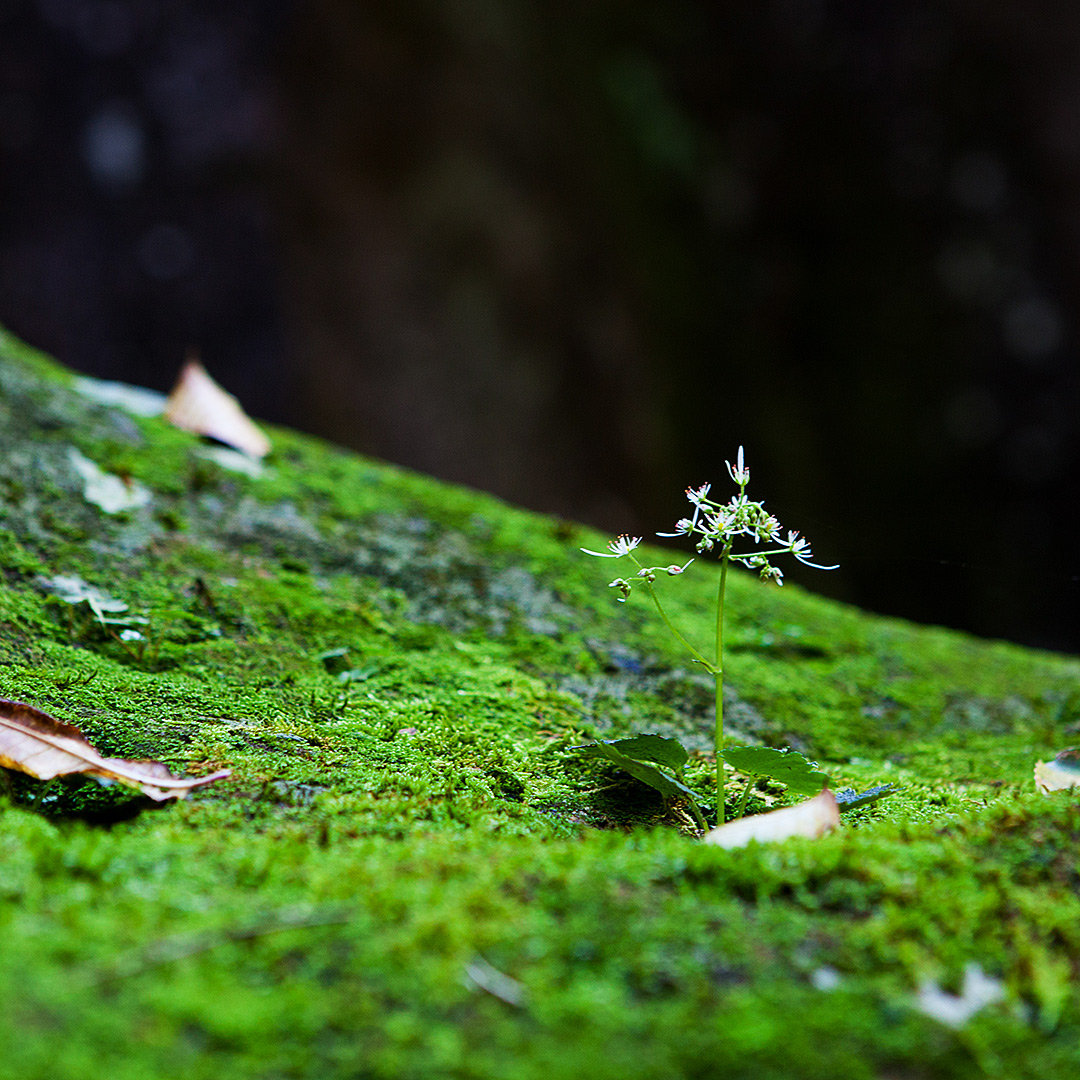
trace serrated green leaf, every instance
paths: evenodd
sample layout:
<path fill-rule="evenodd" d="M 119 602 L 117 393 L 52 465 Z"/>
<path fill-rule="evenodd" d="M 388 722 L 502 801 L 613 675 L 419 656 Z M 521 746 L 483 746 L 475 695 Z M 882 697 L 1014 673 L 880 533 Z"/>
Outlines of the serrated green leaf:
<path fill-rule="evenodd" d="M 667 797 L 687 797 L 697 803 L 698 799 L 694 792 L 684 784 L 651 765 L 624 754 L 611 742 L 599 742 L 573 748 L 588 756 L 599 757 L 609 760 L 642 782 L 652 787 Z"/>
<path fill-rule="evenodd" d="M 614 748 L 626 756 L 639 761 L 650 762 L 669 768 L 676 772 L 681 770 L 689 759 L 689 754 L 677 739 L 653 734 L 642 734 L 636 736 L 615 740 L 604 740 L 603 744 Z"/>
<path fill-rule="evenodd" d="M 797 751 L 789 749 L 782 750 L 763 746 L 745 746 L 726 749 L 722 752 L 724 760 L 743 775 L 766 777 L 783 784 L 796 794 L 815 795 L 829 784 L 830 778 Z"/>

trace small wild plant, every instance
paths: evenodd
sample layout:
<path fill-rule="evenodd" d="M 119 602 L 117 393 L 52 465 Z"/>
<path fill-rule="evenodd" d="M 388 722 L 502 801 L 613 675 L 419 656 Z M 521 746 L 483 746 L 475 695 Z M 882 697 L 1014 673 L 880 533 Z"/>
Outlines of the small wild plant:
<path fill-rule="evenodd" d="M 699 555 L 715 555 L 721 564 L 715 614 L 715 639 L 709 652 L 692 643 L 670 620 L 655 586 L 658 576 L 682 576 L 694 559 L 680 565 L 644 566 L 635 553 L 642 538 L 623 535 L 608 543 L 608 551 L 580 550 L 597 558 L 630 559 L 637 571 L 609 583 L 620 592 L 619 601 L 625 603 L 636 586 L 643 586 L 664 623 L 694 660 L 715 678 L 716 811 L 718 824 L 724 821 L 724 760 L 749 777 L 739 801 L 735 817 L 742 815 L 753 783 L 761 775 L 780 781 L 797 794 L 817 794 L 829 779 L 795 751 L 758 747 L 724 748 L 723 711 L 725 594 L 729 567 L 735 562 L 757 572 L 763 581 L 783 584 L 783 572 L 770 561 L 778 555 L 790 555 L 806 565 L 828 570 L 837 568 L 813 563 L 809 541 L 792 530 L 783 537 L 780 522 L 758 501 L 751 500 L 746 493 L 750 475 L 740 445 L 735 465 L 725 462 L 738 491 L 726 503 L 710 499 L 711 484 L 685 491 L 694 512 L 676 523 L 675 531 L 658 536 L 694 538 Z M 701 829 L 705 828 L 697 797 L 684 783 L 682 772 L 689 755 L 677 741 L 654 735 L 640 735 L 633 738 L 595 744 L 581 749 L 612 761 L 670 797 L 683 797 Z M 737 549 L 748 543 L 755 545 L 746 551 Z"/>

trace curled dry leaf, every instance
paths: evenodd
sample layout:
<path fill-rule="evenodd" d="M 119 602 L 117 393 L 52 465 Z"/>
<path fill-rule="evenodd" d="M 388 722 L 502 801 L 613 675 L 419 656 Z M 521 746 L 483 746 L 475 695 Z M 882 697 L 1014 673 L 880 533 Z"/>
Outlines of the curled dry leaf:
<path fill-rule="evenodd" d="M 198 360 L 190 359 L 185 364 L 174 388 L 168 399 L 164 414 L 165 419 L 181 429 L 209 437 L 257 458 L 265 456 L 271 448 L 270 440 L 246 415 L 237 400 L 216 383 Z"/>
<path fill-rule="evenodd" d="M 1074 787 L 1080 787 L 1080 749 L 1070 748 L 1060 752 L 1050 762 L 1037 762 L 1034 768 L 1034 776 L 1037 789 L 1044 794 L 1052 791 L 1068 789 Z"/>
<path fill-rule="evenodd" d="M 116 759 L 102 757 L 75 726 L 64 723 L 28 704 L 0 699 L 0 765 L 45 781 L 58 776 L 78 773 L 92 776 L 104 782 L 117 782 L 137 789 L 156 801 L 185 797 L 189 790 L 206 785 L 230 775 L 230 770 L 223 770 L 204 777 L 180 779 L 173 776 L 165 765 L 159 762 Z"/>
<path fill-rule="evenodd" d="M 794 806 L 738 819 L 713 829 L 705 835 L 702 842 L 730 849 L 742 847 L 754 840 L 762 843 L 782 840 L 792 837 L 818 837 L 838 825 L 840 818 L 836 800 L 832 792 L 826 788 L 818 795 Z"/>

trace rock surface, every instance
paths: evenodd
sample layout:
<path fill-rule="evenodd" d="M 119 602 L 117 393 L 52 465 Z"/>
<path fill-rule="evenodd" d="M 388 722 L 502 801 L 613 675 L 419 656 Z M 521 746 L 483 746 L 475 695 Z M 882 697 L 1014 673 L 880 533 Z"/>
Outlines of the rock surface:
<path fill-rule="evenodd" d="M 159 759 L 180 775 L 233 769 L 232 777 L 166 810 L 91 780 L 41 786 L 14 775 L 0 804 L 0 988 L 10 1006 L 0 1013 L 8 1074 L 22 1078 L 253 1077 L 698 1077 L 1060 1076 L 1080 1051 L 1080 889 L 1076 792 L 1035 793 L 1032 765 L 1080 739 L 1079 662 L 877 617 L 737 575 L 730 585 L 729 709 L 736 739 L 797 746 L 818 760 L 836 787 L 897 783 L 897 795 L 851 814 L 827 837 L 723 852 L 680 834 L 681 816 L 635 782 L 567 750 L 590 737 L 644 731 L 679 735 L 693 751 L 686 782 L 708 793 L 710 688 L 641 606 L 613 604 L 604 570 L 576 550 L 604 543 L 594 533 L 278 430 L 262 470 L 237 471 L 198 438 L 131 411 L 0 332 L 0 697 L 26 702 L 82 729 L 105 755 Z M 957 1027 L 919 1008 L 920 985 L 956 991 L 973 963 L 1002 991 Z M 672 616 L 707 641 L 713 576 L 702 563 L 670 586 Z M 750 808 L 784 804 L 783 792 L 761 788 Z"/>

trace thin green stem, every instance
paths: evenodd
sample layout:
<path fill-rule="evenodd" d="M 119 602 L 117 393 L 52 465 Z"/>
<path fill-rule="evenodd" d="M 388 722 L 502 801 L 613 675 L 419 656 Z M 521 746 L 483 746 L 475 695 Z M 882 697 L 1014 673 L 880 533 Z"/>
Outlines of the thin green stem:
<path fill-rule="evenodd" d="M 734 817 L 737 819 L 744 815 L 749 795 L 754 783 L 754 777 L 749 777 L 739 800 Z"/>
<path fill-rule="evenodd" d="M 723 639 L 726 580 L 732 544 L 728 541 L 720 556 L 721 569 L 717 601 L 716 632 L 716 654 L 713 669 L 715 681 L 715 747 L 717 824 L 723 824 L 725 815 L 724 802 L 724 763 L 722 754 L 724 741 L 723 726 Z"/>
<path fill-rule="evenodd" d="M 708 827 L 703 815 L 695 800 L 689 797 L 686 797 L 687 804 L 702 834 L 708 831 Z"/>
<path fill-rule="evenodd" d="M 644 579 L 648 592 L 664 623 L 671 632 L 710 673 L 714 673 L 715 669 L 713 664 L 708 660 L 680 633 L 670 620 L 662 606 L 652 583 L 646 579 Z"/>
<path fill-rule="evenodd" d="M 781 554 L 791 554 L 790 548 L 784 547 L 774 549 L 768 549 L 760 551 L 750 551 L 742 553 L 729 555 L 733 561 L 744 561 L 759 557 L 764 557 Z"/>
<path fill-rule="evenodd" d="M 56 778 L 54 777 L 43 782 L 39 788 L 33 806 L 34 811 L 40 811 L 42 807 L 45 794 L 55 786 Z"/>

